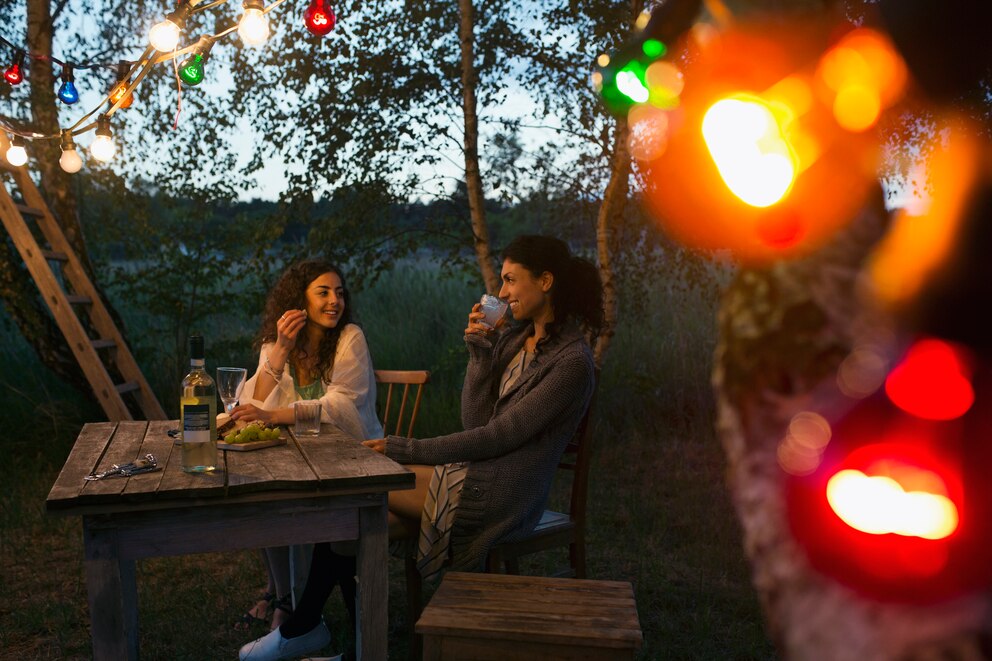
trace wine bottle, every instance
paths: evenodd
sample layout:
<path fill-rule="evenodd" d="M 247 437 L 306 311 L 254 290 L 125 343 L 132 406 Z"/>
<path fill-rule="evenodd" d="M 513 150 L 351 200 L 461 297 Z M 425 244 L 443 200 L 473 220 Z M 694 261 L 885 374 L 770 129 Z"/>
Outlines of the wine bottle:
<path fill-rule="evenodd" d="M 180 397 L 182 444 L 182 471 L 195 473 L 214 471 L 217 463 L 216 401 L 217 397 L 215 383 L 204 367 L 204 341 L 202 336 L 194 335 L 189 338 L 191 370 L 182 381 Z"/>

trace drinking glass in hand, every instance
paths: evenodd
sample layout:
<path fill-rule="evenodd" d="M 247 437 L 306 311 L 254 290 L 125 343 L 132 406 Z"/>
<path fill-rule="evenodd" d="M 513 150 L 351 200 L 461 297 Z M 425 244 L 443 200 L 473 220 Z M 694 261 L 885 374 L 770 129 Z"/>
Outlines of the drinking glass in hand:
<path fill-rule="evenodd" d="M 479 323 L 488 326 L 491 330 L 495 328 L 498 322 L 502 319 L 506 312 L 508 304 L 501 299 L 485 293 L 480 300 L 480 311 L 484 313 L 485 317 Z"/>
<path fill-rule="evenodd" d="M 246 368 L 218 367 L 216 384 L 219 395 L 224 405 L 224 409 L 226 413 L 230 413 L 237 404 L 246 380 Z"/>

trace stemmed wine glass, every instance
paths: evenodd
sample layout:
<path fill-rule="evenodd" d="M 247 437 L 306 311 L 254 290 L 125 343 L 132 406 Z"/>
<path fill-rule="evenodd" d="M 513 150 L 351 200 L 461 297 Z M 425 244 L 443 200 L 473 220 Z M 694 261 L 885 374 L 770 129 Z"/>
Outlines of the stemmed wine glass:
<path fill-rule="evenodd" d="M 219 395 L 224 405 L 224 409 L 226 413 L 230 413 L 237 404 L 246 380 L 246 368 L 224 367 L 217 367 L 217 386 Z"/>

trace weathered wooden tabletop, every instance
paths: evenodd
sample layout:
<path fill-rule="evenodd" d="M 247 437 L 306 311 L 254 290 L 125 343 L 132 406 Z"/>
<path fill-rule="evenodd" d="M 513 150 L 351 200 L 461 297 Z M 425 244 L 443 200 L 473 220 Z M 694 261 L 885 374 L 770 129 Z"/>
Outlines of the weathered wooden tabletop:
<path fill-rule="evenodd" d="M 221 451 L 216 472 L 190 475 L 181 471 L 181 449 L 166 432 L 179 426 L 176 421 L 146 422 L 91 423 L 84 426 L 45 503 L 49 512 L 83 517 L 84 558 L 94 659 L 115 661 L 139 659 L 138 618 L 135 560 L 148 557 L 237 550 L 268 546 L 352 540 L 357 541 L 357 570 L 360 589 L 356 598 L 358 654 L 361 661 L 386 659 L 388 586 L 387 525 L 387 491 L 414 487 L 414 474 L 327 424 L 317 436 L 296 438 L 290 431 L 288 444 L 250 451 Z M 148 455 L 154 455 L 162 470 L 88 482 L 85 477 Z"/>
<path fill-rule="evenodd" d="M 72 514 L 135 510 L 191 499 L 205 499 L 214 504 L 219 498 L 241 503 L 264 490 L 268 499 L 280 497 L 278 491 L 285 491 L 285 498 L 298 498 L 301 492 L 367 493 L 412 488 L 414 481 L 413 474 L 330 425 L 323 425 L 319 436 L 296 438 L 289 429 L 282 432 L 290 436 L 287 444 L 248 452 L 222 451 L 218 452 L 218 470 L 210 474 L 187 474 L 180 469 L 181 449 L 166 432 L 179 426 L 177 421 L 90 423 L 84 426 L 46 501 L 48 511 Z M 149 453 L 156 457 L 163 470 L 126 477 L 112 477 L 97 481 L 86 481 L 85 476 L 109 469 L 112 465 L 128 463 Z"/>

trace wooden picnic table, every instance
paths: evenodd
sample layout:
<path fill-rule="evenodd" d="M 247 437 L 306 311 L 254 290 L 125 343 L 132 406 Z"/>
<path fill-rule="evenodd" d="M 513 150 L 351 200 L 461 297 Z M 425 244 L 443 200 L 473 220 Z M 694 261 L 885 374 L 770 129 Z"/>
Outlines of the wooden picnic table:
<path fill-rule="evenodd" d="M 221 451 L 218 469 L 212 474 L 186 474 L 180 469 L 181 449 L 166 432 L 179 426 L 177 421 L 87 423 L 82 429 L 45 503 L 49 513 L 82 516 L 86 575 L 94 659 L 138 659 L 138 627 L 135 560 L 150 557 L 239 550 L 283 545 L 358 540 L 357 650 L 359 659 L 384 660 L 387 654 L 387 492 L 413 487 L 415 475 L 386 457 L 367 448 L 331 425 L 323 425 L 319 436 L 297 438 L 291 434 L 286 445 L 245 452 Z M 151 452 L 164 469 L 154 472 L 87 482 L 83 477 L 145 456 Z"/>

